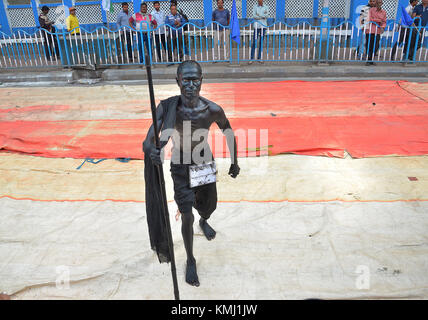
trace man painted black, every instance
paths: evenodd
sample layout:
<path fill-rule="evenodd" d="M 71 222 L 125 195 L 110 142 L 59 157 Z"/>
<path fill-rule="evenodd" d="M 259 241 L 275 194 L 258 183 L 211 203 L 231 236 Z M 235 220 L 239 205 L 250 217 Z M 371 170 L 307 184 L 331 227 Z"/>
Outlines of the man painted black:
<path fill-rule="evenodd" d="M 235 179 L 240 170 L 237 159 L 236 138 L 222 108 L 216 104 L 204 98 L 199 95 L 202 83 L 202 68 L 196 61 L 185 61 L 178 66 L 176 80 L 182 94 L 162 101 L 157 108 L 157 126 L 162 129 L 160 137 L 162 149 L 171 137 L 173 144 L 171 164 L 171 173 L 174 184 L 174 198 L 182 217 L 182 234 L 187 255 L 186 274 L 186 282 L 194 286 L 200 286 L 196 268 L 196 260 L 193 254 L 193 227 L 194 217 L 192 211 L 192 206 L 196 209 L 200 216 L 199 224 L 208 241 L 214 239 L 216 232 L 207 222 L 212 212 L 216 209 L 217 199 L 216 182 L 192 188 L 190 187 L 189 174 L 189 165 L 207 163 L 214 159 L 207 141 L 210 125 L 215 122 L 223 132 L 226 137 L 227 144 L 231 155 L 231 163 L 229 175 Z M 161 150 L 155 149 L 153 125 L 149 130 L 143 145 L 145 157 L 146 203 L 149 227 L 151 223 L 148 218 L 154 216 L 149 212 L 154 210 L 156 200 L 152 196 L 152 192 L 148 189 L 154 185 L 151 178 L 152 166 L 162 164 Z M 159 253 L 159 246 L 163 246 L 167 255 L 164 243 L 157 246 L 153 241 L 151 236 L 151 245 Z"/>

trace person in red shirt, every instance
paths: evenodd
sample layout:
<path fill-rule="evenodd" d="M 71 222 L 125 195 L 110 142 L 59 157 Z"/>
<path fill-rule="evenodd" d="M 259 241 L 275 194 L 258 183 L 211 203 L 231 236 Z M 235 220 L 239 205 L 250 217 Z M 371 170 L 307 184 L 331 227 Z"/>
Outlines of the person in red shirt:
<path fill-rule="evenodd" d="M 373 61 L 373 57 L 376 55 L 379 48 L 380 37 L 384 30 L 386 26 L 387 17 L 386 15 L 386 11 L 382 9 L 383 0 L 376 0 L 376 6 L 371 8 L 369 12 L 370 22 L 369 26 L 366 30 L 367 58 L 367 62 L 366 65 L 374 65 Z"/>
<path fill-rule="evenodd" d="M 130 25 L 135 27 L 138 32 L 137 35 L 137 39 L 140 59 L 140 63 L 143 63 L 145 54 L 150 55 L 151 49 L 151 43 L 149 41 L 148 31 L 149 33 L 151 28 L 152 29 L 156 28 L 157 22 L 153 19 L 152 15 L 147 13 L 147 3 L 142 3 L 140 7 L 140 12 L 134 14 L 129 18 Z M 143 47 L 142 43 L 144 43 L 146 52 L 143 51 Z"/>

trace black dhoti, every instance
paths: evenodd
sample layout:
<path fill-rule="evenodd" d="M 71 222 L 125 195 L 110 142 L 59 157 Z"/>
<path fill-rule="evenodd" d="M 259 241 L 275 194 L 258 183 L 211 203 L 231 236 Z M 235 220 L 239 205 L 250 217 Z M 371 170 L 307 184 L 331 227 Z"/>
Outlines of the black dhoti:
<path fill-rule="evenodd" d="M 192 188 L 190 188 L 189 165 L 179 164 L 171 164 L 171 173 L 174 185 L 174 198 L 179 210 L 183 214 L 190 213 L 193 207 L 197 210 L 200 216 L 205 219 L 208 219 L 215 210 L 217 205 L 217 196 L 216 183 L 212 183 Z"/>

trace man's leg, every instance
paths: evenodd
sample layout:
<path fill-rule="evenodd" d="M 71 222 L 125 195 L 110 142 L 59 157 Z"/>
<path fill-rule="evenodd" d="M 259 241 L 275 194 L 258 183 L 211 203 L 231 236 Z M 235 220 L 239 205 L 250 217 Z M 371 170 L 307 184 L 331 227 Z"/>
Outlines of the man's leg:
<path fill-rule="evenodd" d="M 41 29 L 42 34 L 44 39 L 44 43 L 45 55 L 48 60 L 50 59 L 49 48 L 49 41 L 47 31 L 45 29 Z"/>
<path fill-rule="evenodd" d="M 172 36 L 170 35 L 165 34 L 166 42 L 166 48 L 168 56 L 168 62 L 172 62 L 173 46 Z"/>
<path fill-rule="evenodd" d="M 139 62 L 142 63 L 143 63 L 144 59 L 143 47 L 143 36 L 141 32 L 137 32 L 138 51 L 139 53 Z"/>
<path fill-rule="evenodd" d="M 372 60 L 373 46 L 374 48 L 372 34 L 366 34 L 366 50 L 367 60 L 370 61 Z"/>
<path fill-rule="evenodd" d="M 155 36 L 156 51 L 157 53 L 159 63 L 160 62 L 162 61 L 161 55 L 160 40 L 160 35 L 158 34 L 153 35 Z"/>
<path fill-rule="evenodd" d="M 215 61 L 219 60 L 220 43 L 220 39 L 219 30 L 215 30 L 214 33 L 214 57 L 213 57 Z M 218 29 L 218 26 L 217 27 Z"/>
<path fill-rule="evenodd" d="M 224 28 L 223 30 L 219 30 L 218 36 L 219 38 L 219 43 L 220 53 L 218 57 L 218 60 L 221 60 L 225 59 L 226 55 L 224 54 L 225 46 L 225 42 L 224 35 L 225 37 Z M 222 58 L 223 55 L 223 59 Z"/>
<path fill-rule="evenodd" d="M 211 215 L 215 210 L 217 206 L 217 196 L 216 183 L 212 183 L 196 188 L 195 193 L 195 202 L 194 207 L 198 212 L 201 218 L 200 219 L 199 224 L 205 236 L 209 240 L 215 239 L 216 232 L 207 222 Z"/>
<path fill-rule="evenodd" d="M 262 49 L 263 43 L 264 33 L 264 29 L 258 29 L 258 35 L 259 39 L 258 46 L 258 55 L 257 59 L 260 60 L 261 58 Z"/>
<path fill-rule="evenodd" d="M 375 34 L 375 41 L 374 56 L 377 56 L 380 46 L 380 39 L 381 35 L 379 34 Z"/>
<path fill-rule="evenodd" d="M 224 29 L 225 37 L 226 53 L 225 59 L 227 60 L 230 59 L 230 53 L 231 55 L 230 46 L 230 29 Z"/>
<path fill-rule="evenodd" d="M 196 261 L 193 252 L 193 227 L 194 217 L 192 211 L 192 207 L 195 200 L 195 195 L 194 190 L 189 187 L 188 165 L 171 165 L 171 174 L 174 185 L 174 199 L 180 212 L 181 212 L 182 226 L 181 230 L 187 257 L 185 281 L 194 286 L 199 286 L 199 282 L 196 267 Z"/>
<path fill-rule="evenodd" d="M 52 35 L 51 35 L 54 48 L 55 53 L 58 59 L 60 58 L 60 54 L 59 49 L 56 33 L 56 30 L 54 26 L 52 26 L 51 33 L 52 31 Z"/>
<path fill-rule="evenodd" d="M 162 48 L 160 48 L 164 53 L 163 61 L 167 61 L 167 56 L 168 58 L 167 51 L 166 43 L 165 36 L 166 38 L 165 34 L 160 34 L 159 36 L 162 46 Z"/>
<path fill-rule="evenodd" d="M 147 33 L 145 34 L 144 35 L 144 42 L 146 53 L 145 53 L 149 58 L 149 59 L 153 58 L 151 56 L 151 42 L 152 41 L 149 41 L 149 37 Z M 151 40 L 151 37 L 150 39 Z"/>
<path fill-rule="evenodd" d="M 391 58 L 392 61 L 395 60 L 395 57 L 398 46 L 402 44 L 403 43 L 405 38 L 405 34 L 406 30 L 402 27 L 401 27 L 399 32 L 399 36 L 397 41 L 395 43 L 392 49 Z"/>
<path fill-rule="evenodd" d="M 179 57 L 180 61 L 183 61 L 184 53 L 184 47 L 182 46 L 186 45 L 184 43 L 184 35 L 181 33 L 179 33 L 178 38 L 178 42 L 179 50 L 178 48 Z"/>
<path fill-rule="evenodd" d="M 182 212 L 182 226 L 181 230 L 187 257 L 186 266 L 186 274 L 185 279 L 188 284 L 195 286 L 199 286 L 199 282 L 196 267 L 196 260 L 193 254 L 193 240 L 194 232 L 193 230 L 194 216 L 191 209 L 187 212 Z"/>
<path fill-rule="evenodd" d="M 171 53 L 172 58 L 171 61 L 175 60 L 176 59 L 176 55 L 177 57 L 179 56 L 177 52 L 178 48 L 178 37 L 174 36 L 172 36 L 171 39 L 171 47 L 172 55 Z M 177 59 L 178 61 L 178 58 Z"/>
<path fill-rule="evenodd" d="M 132 34 L 129 30 L 125 31 L 125 39 L 126 39 L 125 43 L 127 47 L 128 57 L 130 62 L 131 61 L 132 63 L 133 55 L 133 50 L 131 41 L 132 35 Z"/>
<path fill-rule="evenodd" d="M 254 55 L 255 51 L 256 41 L 258 40 L 256 34 L 257 36 L 257 30 L 259 29 L 254 29 L 253 38 L 251 50 L 251 59 L 252 61 L 254 59 Z"/>

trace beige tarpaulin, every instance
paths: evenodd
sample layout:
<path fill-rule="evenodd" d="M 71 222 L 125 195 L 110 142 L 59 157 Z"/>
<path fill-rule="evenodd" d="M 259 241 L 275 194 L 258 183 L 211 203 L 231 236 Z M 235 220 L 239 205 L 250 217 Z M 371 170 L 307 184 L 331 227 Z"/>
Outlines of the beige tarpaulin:
<path fill-rule="evenodd" d="M 209 221 L 218 233 L 214 241 L 206 241 L 196 222 L 194 248 L 201 286 L 197 288 L 187 285 L 184 280 L 185 252 L 180 230 L 182 224 L 174 220 L 176 206 L 173 200 L 169 164 L 165 163 L 166 182 L 181 298 L 192 299 L 417 298 L 428 299 L 428 156 L 355 159 L 348 157 L 343 159 L 290 155 L 240 159 L 241 174 L 235 181 L 227 175 L 229 159 L 218 159 L 218 189 L 220 204 Z M 78 170 L 84 159 L 52 159 L 4 153 L 0 153 L 0 290 L 20 299 L 174 299 L 169 265 L 159 263 L 149 244 L 144 200 L 143 161 L 120 162 L 112 159 L 95 164 L 86 163 Z M 37 88 L 1 88 L 0 121 L 36 120 L 134 119 L 150 118 L 147 86 L 95 86 L 91 87 Z M 246 110 L 234 110 L 234 92 L 228 83 L 215 91 L 223 94 L 213 99 L 225 108 L 228 116 L 258 116 L 271 112 L 264 107 L 256 108 L 250 113 Z M 426 100 L 428 86 L 424 84 L 400 83 L 403 89 L 418 99 Z M 337 104 L 334 114 L 347 114 L 350 105 L 358 106 L 359 96 L 352 96 Z M 176 84 L 156 86 L 156 96 L 159 100 L 178 93 Z M 278 110 L 277 115 L 313 115 L 296 100 L 294 108 Z M 402 105 L 391 104 L 389 109 L 394 114 L 405 115 L 412 111 Z M 366 106 L 361 112 L 367 115 L 377 114 L 383 110 Z M 318 114 L 331 116 L 331 110 L 320 110 Z M 426 108 L 420 104 L 418 113 L 426 115 Z M 200 93 L 208 98 L 215 93 L 207 91 Z M 328 95 L 329 101 L 335 100 L 334 95 Z"/>
<path fill-rule="evenodd" d="M 181 223 L 174 220 L 175 202 L 169 202 L 181 297 L 187 299 L 380 298 L 428 298 L 428 235 L 428 231 L 427 157 L 412 157 L 372 159 L 339 159 L 285 155 L 268 158 L 241 159 L 242 173 L 236 181 L 227 176 L 229 159 L 218 159 L 220 173 L 218 185 L 220 204 L 210 220 L 218 235 L 212 242 L 207 241 L 195 223 L 195 253 L 201 285 L 198 289 L 184 283 L 185 253 L 180 231 Z M 123 163 L 110 159 L 96 164 L 86 163 L 77 171 L 82 159 L 50 159 L 8 154 L 0 156 L 1 213 L 0 236 L 0 290 L 12 294 L 14 299 L 70 298 L 75 299 L 173 299 L 170 265 L 159 264 L 156 255 L 150 250 L 145 213 L 143 181 L 143 164 L 140 160 Z M 172 188 L 169 171 L 165 169 L 168 194 L 172 201 Z"/>
<path fill-rule="evenodd" d="M 218 232 L 215 240 L 207 241 L 195 223 L 194 248 L 201 285 L 198 289 L 184 283 L 185 254 L 180 232 L 180 224 L 171 218 L 181 298 L 186 299 L 234 299 L 375 298 L 428 298 L 428 291 L 427 202 L 361 203 L 248 203 L 220 203 L 211 222 Z M 1 199 L 2 215 L 0 251 L 0 272 L 1 290 L 15 294 L 12 298 L 25 299 L 69 298 L 74 299 L 173 299 L 172 283 L 169 264 L 159 264 L 156 255 L 150 250 L 143 203 L 92 202 L 37 202 L 22 200 Z M 174 212 L 174 205 L 170 203 L 170 211 Z"/>
<path fill-rule="evenodd" d="M 219 200 L 224 201 L 329 201 L 333 200 L 360 201 L 428 200 L 428 156 L 408 157 L 392 157 L 357 159 L 348 158 L 344 159 L 290 155 L 283 155 L 272 157 L 240 158 L 241 173 L 238 179 L 231 179 L 227 174 L 230 163 L 230 159 L 216 159 L 219 169 L 218 186 Z M 54 200 L 95 200 L 144 201 L 144 161 L 132 161 L 124 163 L 111 159 L 94 164 L 87 162 L 78 170 L 84 159 L 59 159 L 0 153 L 0 197 L 6 196 L 17 199 Z M 168 199 L 173 201 L 173 190 L 171 177 L 169 171 L 169 161 L 166 161 L 164 167 Z M 408 178 L 416 177 L 418 181 L 412 181 Z"/>

